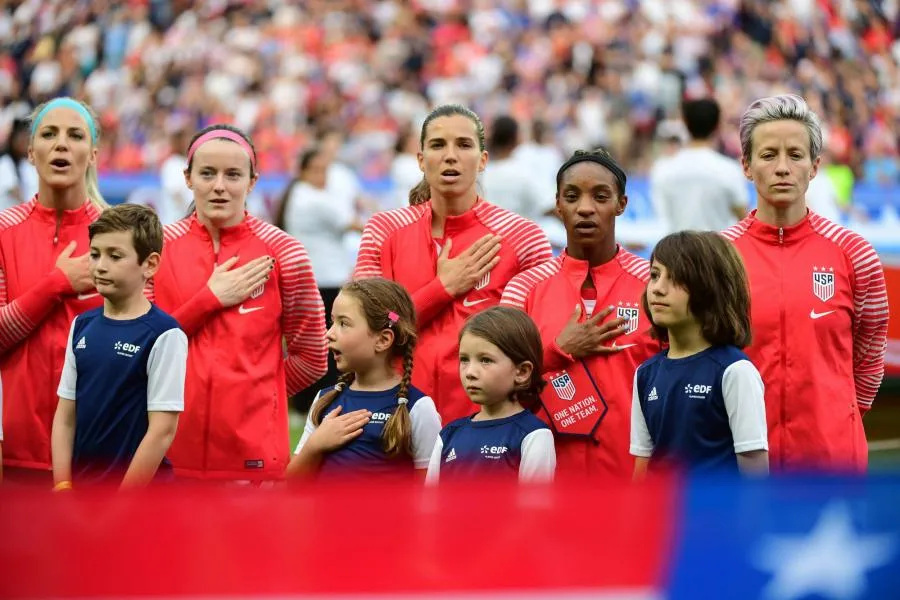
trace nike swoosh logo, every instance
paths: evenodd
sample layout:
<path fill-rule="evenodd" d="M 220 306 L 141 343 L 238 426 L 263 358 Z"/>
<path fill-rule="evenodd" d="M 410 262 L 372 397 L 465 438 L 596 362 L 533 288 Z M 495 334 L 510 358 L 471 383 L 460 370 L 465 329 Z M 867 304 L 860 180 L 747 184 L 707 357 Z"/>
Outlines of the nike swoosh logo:
<path fill-rule="evenodd" d="M 77 299 L 80 300 L 85 300 L 99 296 L 99 293 L 95 292 L 95 293 L 82 294 L 78 294 Z"/>
<path fill-rule="evenodd" d="M 261 310 L 265 307 L 257 306 L 259 307 L 245 308 L 242 303 L 242 305 L 240 305 L 238 310 L 239 314 L 243 314 L 242 315 L 250 313 L 256 311 Z"/>
<path fill-rule="evenodd" d="M 635 343 L 630 343 L 632 344 L 619 345 L 615 346 L 619 349 L 624 349 L 636 346 L 638 345 Z"/>
<path fill-rule="evenodd" d="M 467 297 L 463 302 L 463 306 L 466 307 L 471 307 L 486 301 L 488 300 L 488 298 L 484 298 L 473 301 L 469 301 Z"/>
<path fill-rule="evenodd" d="M 834 310 L 825 312 L 823 313 L 818 313 L 814 311 L 816 310 L 811 310 L 810 314 L 810 318 L 814 320 L 824 317 L 835 312 Z"/>

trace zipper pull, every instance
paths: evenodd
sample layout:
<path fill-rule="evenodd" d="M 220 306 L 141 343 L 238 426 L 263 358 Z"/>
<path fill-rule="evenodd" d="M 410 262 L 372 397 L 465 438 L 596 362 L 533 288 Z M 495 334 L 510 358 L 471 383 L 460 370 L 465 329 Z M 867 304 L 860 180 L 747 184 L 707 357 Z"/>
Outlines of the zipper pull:
<path fill-rule="evenodd" d="M 783 228 L 780 227 L 778 231 L 779 244 L 782 245 L 783 245 L 783 235 L 784 231 Z"/>

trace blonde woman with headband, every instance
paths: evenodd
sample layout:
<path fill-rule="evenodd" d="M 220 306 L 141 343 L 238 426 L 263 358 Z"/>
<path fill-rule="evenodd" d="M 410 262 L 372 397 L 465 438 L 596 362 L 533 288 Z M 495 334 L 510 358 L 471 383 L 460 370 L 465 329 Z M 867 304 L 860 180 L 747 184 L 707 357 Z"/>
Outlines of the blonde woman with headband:
<path fill-rule="evenodd" d="M 28 159 L 38 172 L 38 194 L 28 202 L 0 212 L 0 374 L 4 396 L 3 417 L 5 479 L 7 483 L 32 483 L 49 487 L 52 483 L 50 436 L 57 398 L 55 393 L 63 365 L 69 326 L 76 315 L 103 305 L 89 274 L 89 250 L 88 227 L 106 206 L 99 192 L 96 167 L 100 130 L 97 118 L 88 106 L 72 98 L 57 98 L 38 107 L 32 115 Z"/>

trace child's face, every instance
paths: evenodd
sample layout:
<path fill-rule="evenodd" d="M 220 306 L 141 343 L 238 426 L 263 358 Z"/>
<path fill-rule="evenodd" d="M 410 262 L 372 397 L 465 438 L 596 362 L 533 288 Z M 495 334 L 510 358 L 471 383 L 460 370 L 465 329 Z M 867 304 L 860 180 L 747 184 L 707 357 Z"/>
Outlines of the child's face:
<path fill-rule="evenodd" d="M 133 244 L 133 235 L 131 231 L 116 231 L 107 233 L 98 233 L 92 238 L 90 248 L 90 271 L 97 291 L 105 298 L 113 300 L 123 299 L 143 292 L 146 281 L 154 275 L 158 267 L 159 253 L 151 253 L 141 264 L 138 260 L 138 256 Z"/>
<path fill-rule="evenodd" d="M 647 298 L 653 322 L 658 326 L 669 329 L 697 322 L 689 310 L 689 294 L 685 288 L 675 284 L 672 280 L 666 267 L 654 259 L 651 266 L 650 277 L 647 289 Z"/>
<path fill-rule="evenodd" d="M 326 334 L 329 349 L 334 355 L 336 366 L 341 372 L 364 371 L 371 367 L 378 355 L 390 349 L 393 341 L 392 333 L 387 330 L 378 332 L 372 331 L 369 327 L 359 300 L 352 295 L 341 292 L 336 298 L 332 308 L 332 323 Z"/>
<path fill-rule="evenodd" d="M 493 405 L 507 400 L 515 388 L 517 383 L 531 375 L 523 372 L 523 367 L 518 366 L 494 344 L 482 338 L 466 333 L 461 337 L 459 352 L 459 369 L 461 382 L 470 400 L 478 405 Z"/>

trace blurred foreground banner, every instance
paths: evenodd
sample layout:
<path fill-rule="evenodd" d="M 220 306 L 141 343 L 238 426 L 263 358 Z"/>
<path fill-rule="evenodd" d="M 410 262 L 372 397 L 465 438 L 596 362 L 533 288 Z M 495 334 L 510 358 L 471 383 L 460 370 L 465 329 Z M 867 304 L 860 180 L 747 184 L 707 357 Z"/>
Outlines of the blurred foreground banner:
<path fill-rule="evenodd" d="M 125 597 L 580 598 L 774 598 L 900 598 L 900 478 L 802 479 L 757 481 L 658 479 L 637 486 L 518 488 L 485 485 L 441 488 L 308 485 L 295 490 L 167 488 L 133 494 L 69 493 L 3 489 L 0 498 L 0 598 Z"/>

